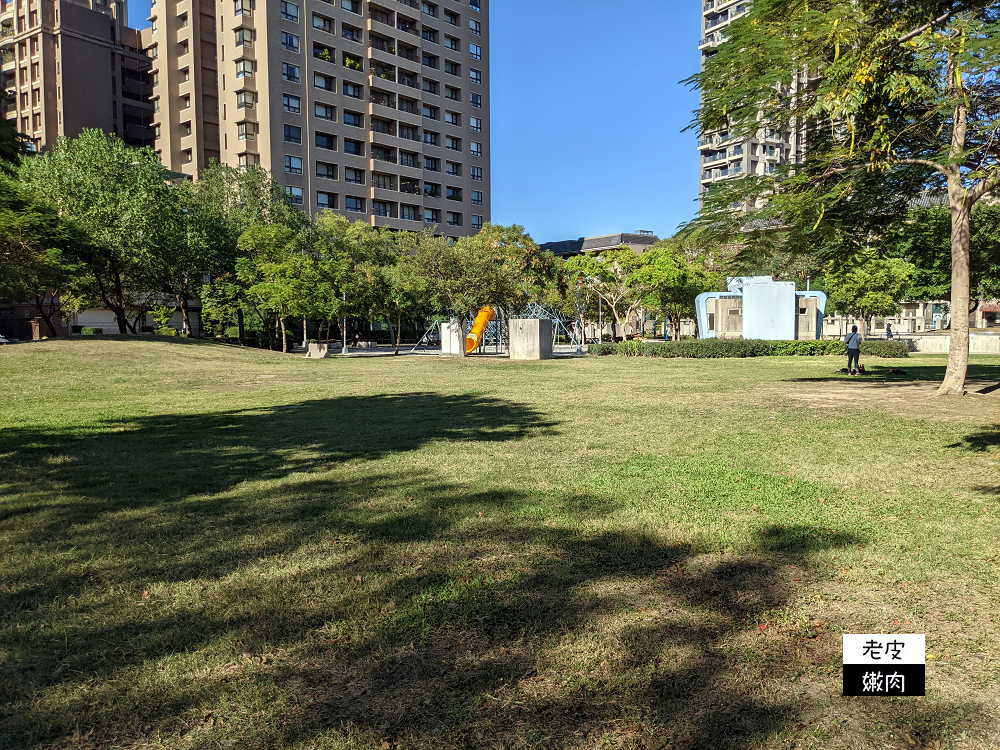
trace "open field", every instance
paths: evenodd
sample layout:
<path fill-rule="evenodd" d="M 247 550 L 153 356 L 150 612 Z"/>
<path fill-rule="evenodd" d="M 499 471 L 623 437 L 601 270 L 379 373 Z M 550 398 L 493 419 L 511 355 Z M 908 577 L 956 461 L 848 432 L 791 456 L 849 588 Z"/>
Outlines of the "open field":
<path fill-rule="evenodd" d="M 843 378 L 841 359 L 645 360 L 605 357 L 530 363 L 409 357 L 313 361 L 194 342 L 108 339 L 45 342 L 0 348 L 0 749 L 216 748 L 892 748 L 1000 749 L 1000 395 L 999 358 L 973 357 L 971 396 L 930 400 L 944 357 L 870 361 L 872 379 Z M 916 632 L 928 638 L 928 696 L 920 699 L 857 699 L 840 697 L 841 632 Z"/>

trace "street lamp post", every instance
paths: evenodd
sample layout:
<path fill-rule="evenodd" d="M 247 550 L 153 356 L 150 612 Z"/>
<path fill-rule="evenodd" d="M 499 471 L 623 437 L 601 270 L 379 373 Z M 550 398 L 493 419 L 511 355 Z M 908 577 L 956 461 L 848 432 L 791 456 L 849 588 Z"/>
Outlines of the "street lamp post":
<path fill-rule="evenodd" d="M 348 355 L 346 324 L 347 326 L 346 307 L 346 292 L 343 292 L 343 299 L 345 307 L 345 314 L 342 319 L 342 355 Z"/>

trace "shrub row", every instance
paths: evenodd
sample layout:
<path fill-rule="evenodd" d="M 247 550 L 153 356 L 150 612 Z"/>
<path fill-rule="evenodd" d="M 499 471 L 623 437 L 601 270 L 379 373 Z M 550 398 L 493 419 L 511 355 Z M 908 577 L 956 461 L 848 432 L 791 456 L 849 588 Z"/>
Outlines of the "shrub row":
<path fill-rule="evenodd" d="M 705 339 L 701 340 L 645 342 L 636 340 L 613 343 L 591 344 L 588 349 L 590 354 L 601 356 L 613 355 L 631 357 L 674 358 L 739 358 L 765 356 L 800 356 L 847 355 L 845 342 L 832 340 L 806 341 L 774 341 L 731 339 Z M 873 357 L 901 358 L 909 356 L 909 349 L 906 343 L 899 341 L 865 341 L 861 348 L 862 355 Z"/>
<path fill-rule="evenodd" d="M 85 326 L 81 328 L 80 333 L 82 335 L 103 335 L 103 328 L 97 327 L 93 327 Z"/>

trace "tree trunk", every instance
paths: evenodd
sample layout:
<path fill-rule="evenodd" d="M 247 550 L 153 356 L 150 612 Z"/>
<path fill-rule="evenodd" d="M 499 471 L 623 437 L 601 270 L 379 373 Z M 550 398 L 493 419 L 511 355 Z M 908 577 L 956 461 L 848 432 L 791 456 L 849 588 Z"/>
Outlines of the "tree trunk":
<path fill-rule="evenodd" d="M 282 353 L 288 353 L 287 331 L 285 322 L 284 318 L 279 318 L 279 322 L 281 331 Z"/>
<path fill-rule="evenodd" d="M 245 326 L 244 315 L 242 307 L 238 307 L 237 310 L 238 336 L 240 345 L 245 347 Z"/>
<path fill-rule="evenodd" d="M 35 298 L 34 305 L 40 316 L 45 323 L 50 337 L 57 337 L 58 333 L 52 321 L 54 311 L 47 311 L 44 304 L 44 292 L 43 295 Z"/>
<path fill-rule="evenodd" d="M 964 204 L 964 190 L 959 184 L 953 189 L 950 185 L 952 221 L 951 245 L 952 253 L 951 327 L 948 365 L 944 380 L 938 390 L 936 395 L 960 395 L 964 394 L 969 356 L 970 261 L 970 207 Z"/>
<path fill-rule="evenodd" d="M 192 337 L 192 329 L 190 319 L 190 310 L 189 301 L 185 295 L 178 295 L 177 297 L 182 316 L 184 332 L 187 337 Z"/>
<path fill-rule="evenodd" d="M 397 314 L 396 342 L 395 350 L 394 354 L 398 355 L 400 350 L 400 338 L 402 322 L 402 313 L 400 309 Z"/>

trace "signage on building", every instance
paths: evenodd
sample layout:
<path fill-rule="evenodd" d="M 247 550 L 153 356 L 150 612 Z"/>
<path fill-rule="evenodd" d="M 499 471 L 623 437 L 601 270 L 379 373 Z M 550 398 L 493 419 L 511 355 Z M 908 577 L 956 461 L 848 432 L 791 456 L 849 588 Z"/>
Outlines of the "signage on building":
<path fill-rule="evenodd" d="M 925 636 L 921 634 L 843 634 L 843 696 L 925 696 Z"/>

